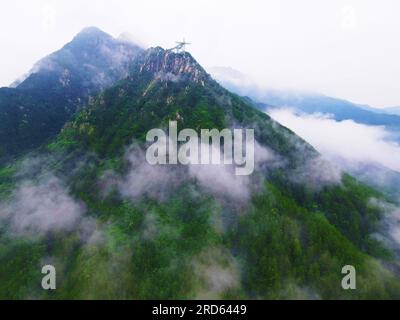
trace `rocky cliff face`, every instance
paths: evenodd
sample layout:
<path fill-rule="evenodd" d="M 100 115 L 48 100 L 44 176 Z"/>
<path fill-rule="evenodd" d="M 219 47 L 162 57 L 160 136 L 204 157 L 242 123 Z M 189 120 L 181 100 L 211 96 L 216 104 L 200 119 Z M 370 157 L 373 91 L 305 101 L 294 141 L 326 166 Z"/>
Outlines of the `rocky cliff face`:
<path fill-rule="evenodd" d="M 132 71 L 141 73 L 146 72 L 152 73 L 157 79 L 172 81 L 186 80 L 188 79 L 198 83 L 203 83 L 211 78 L 207 73 L 188 52 L 175 53 L 171 50 L 165 50 L 160 47 L 151 48 L 137 58 Z"/>

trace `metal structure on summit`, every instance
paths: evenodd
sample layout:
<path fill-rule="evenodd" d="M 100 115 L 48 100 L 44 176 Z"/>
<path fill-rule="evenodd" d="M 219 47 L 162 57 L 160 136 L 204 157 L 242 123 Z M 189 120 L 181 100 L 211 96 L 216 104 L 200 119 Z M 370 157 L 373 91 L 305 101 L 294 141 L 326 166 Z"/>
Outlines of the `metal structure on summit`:
<path fill-rule="evenodd" d="M 186 45 L 190 45 L 191 43 L 186 42 L 184 38 L 182 42 L 178 41 L 176 43 L 177 45 L 175 47 L 170 49 L 171 50 L 175 50 L 177 54 L 178 53 L 184 53 L 186 48 Z"/>

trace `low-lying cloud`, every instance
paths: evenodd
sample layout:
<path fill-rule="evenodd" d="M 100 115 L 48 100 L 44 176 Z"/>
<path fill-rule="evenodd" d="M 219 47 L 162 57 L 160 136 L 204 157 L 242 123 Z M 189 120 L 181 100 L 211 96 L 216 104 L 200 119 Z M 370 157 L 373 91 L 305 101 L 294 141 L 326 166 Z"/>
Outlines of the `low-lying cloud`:
<path fill-rule="evenodd" d="M 129 164 L 129 170 L 126 175 L 121 177 L 109 172 L 105 178 L 106 181 L 111 181 L 111 185 L 119 190 L 122 196 L 135 200 L 143 196 L 145 196 L 162 201 L 182 182 L 181 173 L 174 167 L 163 165 L 157 165 L 153 166 L 147 163 L 144 151 L 140 147 L 134 146 L 127 151 L 126 158 Z"/>
<path fill-rule="evenodd" d="M 341 184 L 343 172 L 339 167 L 332 163 L 322 156 L 318 156 L 305 162 L 304 165 L 298 167 L 290 176 L 291 180 L 297 183 L 302 183 L 310 187 L 318 189 L 327 185 L 336 184 Z"/>
<path fill-rule="evenodd" d="M 232 289 L 236 289 L 240 287 L 240 268 L 239 264 L 231 254 L 226 250 L 220 247 L 211 247 L 202 252 L 192 261 L 194 276 L 200 279 L 201 286 L 198 290 L 196 298 L 199 299 L 220 299 L 222 294 L 226 291 Z"/>
<path fill-rule="evenodd" d="M 67 183 L 67 177 L 54 173 L 49 168 L 60 159 L 42 155 L 26 158 L 18 165 L 18 169 L 14 175 L 15 181 L 15 186 L 9 197 L 0 202 L 0 222 L 5 225 L 12 235 L 26 237 L 33 239 L 39 237 L 62 232 L 76 234 L 82 243 L 89 245 L 96 245 L 104 241 L 103 226 L 97 219 L 88 215 L 85 203 L 73 195 Z M 89 158 L 79 158 L 69 164 L 68 170 L 69 174 L 74 173 L 87 163 Z"/>
<path fill-rule="evenodd" d="M 379 240 L 384 243 L 387 247 L 392 249 L 399 258 L 400 256 L 400 208 L 391 203 L 389 203 L 383 200 L 379 199 L 372 198 L 370 201 L 372 205 L 377 207 L 385 213 L 384 218 L 382 222 L 382 227 L 379 233 L 375 233 L 374 236 Z"/>
<path fill-rule="evenodd" d="M 0 204 L 0 219 L 8 221 L 13 231 L 18 234 L 24 234 L 41 235 L 49 232 L 70 231 L 79 223 L 86 209 L 83 203 L 75 199 L 70 195 L 60 179 L 54 176 L 52 176 L 38 182 L 28 181 L 24 181 L 14 190 L 10 200 L 8 202 Z"/>
<path fill-rule="evenodd" d="M 262 168 L 262 170 L 268 169 L 269 165 L 274 166 L 277 158 L 272 151 L 255 142 L 254 161 L 256 172 L 250 176 L 237 176 L 235 173 L 235 166 L 222 164 L 218 165 L 214 164 L 200 165 L 202 164 L 176 165 L 151 165 L 147 163 L 144 151 L 136 146 L 132 147 L 127 151 L 126 158 L 129 164 L 129 170 L 125 175 L 121 176 L 109 171 L 104 175 L 101 183 L 105 187 L 105 191 L 112 189 L 117 189 L 122 196 L 130 199 L 135 200 L 143 196 L 147 196 L 160 201 L 164 200 L 184 182 L 191 181 L 195 181 L 207 192 L 216 196 L 238 201 L 245 202 L 249 199 L 252 192 L 256 190 L 257 186 L 257 170 Z M 221 150 L 219 158 L 223 158 L 223 154 Z"/>
<path fill-rule="evenodd" d="M 219 165 L 211 164 L 205 165 L 189 165 L 189 175 L 197 180 L 205 189 L 218 196 L 222 196 L 226 195 L 237 200 L 245 201 L 249 199 L 252 192 L 257 186 L 256 182 L 252 176 L 241 176 L 235 175 L 235 167 L 232 165 L 227 165 L 221 164 Z M 255 172 L 262 166 L 274 165 L 275 163 L 276 157 L 272 151 L 255 142 L 254 149 L 254 158 Z M 223 153 L 220 151 L 218 158 L 223 158 Z M 213 150 L 213 152 L 218 152 L 217 150 Z"/>
<path fill-rule="evenodd" d="M 330 160 L 340 164 L 344 162 L 363 163 L 377 164 L 388 168 L 395 171 L 400 172 L 400 145 L 392 140 L 391 141 L 392 134 L 383 127 L 377 126 L 370 126 L 357 123 L 351 120 L 339 121 L 332 119 L 329 115 L 317 114 L 304 114 L 298 113 L 291 109 L 271 109 L 268 112 L 273 118 L 296 133 L 316 148 L 316 149 Z"/>

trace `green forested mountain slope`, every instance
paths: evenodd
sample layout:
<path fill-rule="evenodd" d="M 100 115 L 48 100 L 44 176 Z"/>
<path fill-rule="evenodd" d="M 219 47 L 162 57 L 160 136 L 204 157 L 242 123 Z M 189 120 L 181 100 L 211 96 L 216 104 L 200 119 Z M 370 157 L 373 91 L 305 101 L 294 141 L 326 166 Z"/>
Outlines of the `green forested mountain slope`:
<path fill-rule="evenodd" d="M 189 53 L 174 53 L 157 47 L 144 52 L 132 62 L 128 78 L 101 93 L 66 125 L 54 141 L 36 158 L 23 160 L 0 170 L 1 216 L 4 222 L 0 230 L 0 298 L 110 298 L 137 299 L 240 298 L 250 299 L 301 298 L 347 299 L 400 297 L 400 283 L 396 273 L 397 259 L 370 235 L 378 231 L 383 212 L 371 199 L 384 199 L 379 193 L 326 165 L 311 146 L 239 97 L 218 86 Z M 143 155 L 146 133 L 152 128 L 167 128 L 169 120 L 177 120 L 179 128 L 254 128 L 258 146 L 256 154 L 268 154 L 257 163 L 256 170 L 251 177 L 240 179 L 221 168 L 176 166 L 152 167 L 146 165 Z M 44 263 L 54 264 L 58 271 L 57 291 L 47 292 L 40 289 L 40 266 Z M 357 271 L 357 291 L 341 289 L 342 269 L 343 265 L 354 265 Z M 34 212 L 35 220 L 28 226 L 20 221 L 24 211 Z M 52 214 L 43 216 L 42 212 L 56 210 L 60 219 L 52 220 Z M 23 200 L 31 198 L 40 199 L 45 194 L 45 204 Z"/>
<path fill-rule="evenodd" d="M 26 78 L 14 88 L 0 88 L 0 159 L 6 160 L 12 157 L 39 146 L 59 132 L 63 125 L 77 109 L 87 103 L 89 96 L 97 94 L 100 90 L 110 86 L 127 75 L 127 69 L 133 59 L 142 49 L 132 43 L 118 40 L 95 28 L 87 28 L 77 35 L 73 40 L 58 51 L 41 60 L 35 65 Z"/>

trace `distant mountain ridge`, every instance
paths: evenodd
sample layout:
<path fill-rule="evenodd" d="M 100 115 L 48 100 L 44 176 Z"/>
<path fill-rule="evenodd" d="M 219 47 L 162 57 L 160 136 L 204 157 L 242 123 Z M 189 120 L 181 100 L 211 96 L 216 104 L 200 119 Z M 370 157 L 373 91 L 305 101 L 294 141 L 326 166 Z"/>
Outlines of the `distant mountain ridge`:
<path fill-rule="evenodd" d="M 219 67 L 209 69 L 210 73 L 224 86 L 236 93 L 243 96 L 247 96 L 259 103 L 261 108 L 264 104 L 269 106 L 282 107 L 291 107 L 305 113 L 323 113 L 332 115 L 334 119 L 338 121 L 351 119 L 356 122 L 371 125 L 384 125 L 388 130 L 400 131 L 400 116 L 396 115 L 388 114 L 387 110 L 375 108 L 350 102 L 343 99 L 335 98 L 316 93 L 288 90 L 279 90 L 268 88 L 262 88 L 249 79 L 243 74 L 231 68 Z"/>

